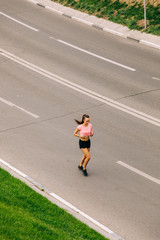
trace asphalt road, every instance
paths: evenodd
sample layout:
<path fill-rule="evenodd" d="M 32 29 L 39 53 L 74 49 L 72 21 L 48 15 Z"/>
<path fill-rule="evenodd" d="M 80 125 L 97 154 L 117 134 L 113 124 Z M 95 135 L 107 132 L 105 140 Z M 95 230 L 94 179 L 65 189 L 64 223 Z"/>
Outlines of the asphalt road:
<path fill-rule="evenodd" d="M 157 125 L 140 118 L 108 104 L 95 96 L 99 94 L 140 111 L 155 118 L 160 118 L 160 55 L 159 51 L 126 39 L 102 32 L 53 13 L 23 0 L 4 1 L 0 0 L 0 104 L 1 117 L 0 122 L 1 150 L 0 157 L 75 206 L 126 239 L 127 240 L 160 240 L 160 186 L 159 182 L 160 176 L 160 131 Z M 78 140 L 72 135 L 76 127 L 73 118 L 81 118 L 82 113 L 89 113 L 95 134 L 92 140 L 91 161 L 88 167 L 89 177 L 85 178 L 77 168 L 82 154 L 78 148 Z M 84 87 L 93 91 L 90 95 L 79 87 Z M 76 88 L 73 84 L 77 84 Z"/>

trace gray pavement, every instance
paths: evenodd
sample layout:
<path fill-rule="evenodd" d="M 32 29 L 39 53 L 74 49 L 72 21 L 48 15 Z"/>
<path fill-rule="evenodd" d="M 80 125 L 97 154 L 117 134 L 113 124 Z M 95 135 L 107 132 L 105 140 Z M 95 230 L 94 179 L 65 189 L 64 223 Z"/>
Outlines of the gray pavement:
<path fill-rule="evenodd" d="M 14 18 L 39 30 L 36 32 L 1 15 L 0 57 L 0 97 L 5 101 L 0 101 L 0 107 L 2 115 L 0 124 L 1 150 L 0 158 L 9 163 L 27 175 L 81 210 L 127 240 L 159 240 L 160 232 L 159 226 L 160 214 L 160 193 L 159 184 L 120 165 L 116 162 L 121 161 L 156 179 L 160 179 L 159 170 L 160 147 L 159 143 L 160 135 L 158 126 L 118 109 L 88 95 L 84 95 L 83 91 L 79 92 L 73 88 L 73 84 L 78 84 L 97 93 L 157 118 L 160 118 L 159 105 L 160 74 L 159 65 L 160 53 L 155 49 L 124 38 L 120 38 L 109 33 L 105 33 L 89 26 L 76 22 L 25 1 L 13 0 L 12 4 L 8 1 L 0 1 L 1 11 Z M 73 132 L 76 127 L 73 118 L 80 118 L 84 112 L 90 114 L 95 134 L 92 140 L 92 159 L 88 167 L 89 177 L 85 179 L 77 168 L 81 156 L 77 139 L 73 136 Z M 102 57 L 135 69 L 132 71 L 64 44 L 60 40 L 73 45 Z M 72 83 L 72 87 L 66 86 L 56 80 L 64 78 Z M 4 54 L 5 50 L 24 60 L 17 59 Z M 40 117 L 36 118 L 21 110 L 22 108 Z M 16 105 L 13 106 L 8 105 L 7 100 Z M 44 69 L 38 71 L 36 65 Z"/>

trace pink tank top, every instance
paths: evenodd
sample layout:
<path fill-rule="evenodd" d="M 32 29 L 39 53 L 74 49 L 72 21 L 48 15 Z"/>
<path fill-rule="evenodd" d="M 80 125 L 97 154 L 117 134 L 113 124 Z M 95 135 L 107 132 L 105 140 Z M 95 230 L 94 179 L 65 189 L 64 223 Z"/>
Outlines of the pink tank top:
<path fill-rule="evenodd" d="M 80 131 L 80 136 L 83 136 L 81 137 L 86 136 L 90 136 L 91 132 L 92 124 L 90 123 L 89 122 L 88 126 L 84 127 L 86 126 L 80 125 L 79 124 L 78 128 Z"/>

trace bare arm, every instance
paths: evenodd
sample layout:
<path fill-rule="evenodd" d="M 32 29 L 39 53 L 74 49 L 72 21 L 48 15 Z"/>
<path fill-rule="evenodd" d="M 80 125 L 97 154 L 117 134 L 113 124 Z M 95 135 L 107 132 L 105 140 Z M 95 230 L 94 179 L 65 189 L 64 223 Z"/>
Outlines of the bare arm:
<path fill-rule="evenodd" d="M 80 135 L 76 133 L 80 132 L 79 131 L 79 129 L 77 127 L 76 130 L 74 132 L 74 136 L 79 137 L 80 139 Z"/>
<path fill-rule="evenodd" d="M 94 134 L 94 132 L 92 128 L 91 129 L 90 137 L 91 136 L 95 135 Z"/>

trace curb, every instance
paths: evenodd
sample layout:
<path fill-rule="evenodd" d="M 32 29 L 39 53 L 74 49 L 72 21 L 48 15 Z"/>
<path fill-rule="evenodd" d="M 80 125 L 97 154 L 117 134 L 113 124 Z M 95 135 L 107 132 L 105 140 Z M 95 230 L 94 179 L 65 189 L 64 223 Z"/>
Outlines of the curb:
<path fill-rule="evenodd" d="M 1 159 L 0 160 L 0 167 L 9 172 L 10 174 L 24 182 L 30 187 L 37 192 L 43 196 L 47 198 L 52 202 L 60 207 L 64 209 L 76 218 L 87 225 L 91 228 L 98 232 L 102 235 L 110 239 L 111 240 L 124 240 L 123 238 L 115 233 L 111 230 L 105 226 L 98 222 L 94 219 L 90 217 L 86 214 L 71 204 L 60 197 L 54 193 L 50 191 L 41 184 L 37 182 L 28 176 L 11 165 L 5 161 Z M 49 199 L 48 197 L 49 195 Z"/>
<path fill-rule="evenodd" d="M 103 27 L 97 24 L 95 24 L 92 22 L 86 20 L 82 18 L 77 17 L 67 14 L 64 12 L 57 10 L 56 8 L 41 4 L 40 2 L 33 0 L 26 0 L 40 7 L 42 7 L 54 12 L 55 12 L 63 16 L 74 20 L 85 24 L 102 31 L 110 33 L 127 39 L 132 40 L 139 43 L 158 49 L 160 49 L 160 44 L 156 44 L 150 41 L 149 41 L 142 39 L 138 39 L 134 37 L 129 36 L 128 37 L 126 32 L 125 34 L 118 31 L 116 31 L 111 28 Z M 68 7 L 64 7 L 69 9 L 71 9 Z M 60 6 L 63 6 L 59 4 L 57 4 Z M 86 14 L 89 16 L 91 15 Z M 119 25 L 120 27 L 120 24 L 116 24 Z M 132 31 L 127 30 L 130 32 Z M 72 11 L 74 11 L 73 8 Z"/>

